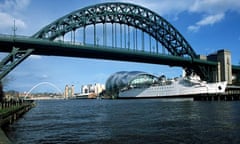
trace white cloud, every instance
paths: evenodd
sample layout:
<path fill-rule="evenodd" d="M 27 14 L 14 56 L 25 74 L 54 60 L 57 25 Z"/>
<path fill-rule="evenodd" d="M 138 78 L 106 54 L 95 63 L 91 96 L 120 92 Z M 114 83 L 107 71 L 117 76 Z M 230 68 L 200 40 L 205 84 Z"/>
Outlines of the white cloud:
<path fill-rule="evenodd" d="M 0 3 L 0 21 L 1 19 L 0 28 L 0 32 L 3 33 L 12 31 L 14 23 L 14 19 L 15 20 L 15 24 L 17 29 L 25 29 L 27 26 L 23 19 L 21 15 L 21 12 L 29 5 L 30 1 L 31 0 L 5 0 L 1 2 Z"/>
<path fill-rule="evenodd" d="M 31 56 L 28 58 L 32 59 L 41 59 L 43 57 L 39 55 L 30 55 Z"/>
<path fill-rule="evenodd" d="M 20 29 L 26 28 L 26 26 L 25 22 L 20 19 L 17 19 L 10 15 L 6 13 L 0 12 L 0 17 L 1 21 L 0 25 L 0 29 L 4 29 L 13 28 L 14 22 L 15 19 L 15 24 L 17 28 L 22 28 Z"/>
<path fill-rule="evenodd" d="M 187 30 L 188 28 L 188 31 L 197 32 L 199 30 L 200 26 L 195 25 L 192 25 L 188 26 Z"/>
<path fill-rule="evenodd" d="M 21 10 L 26 8 L 30 3 L 30 0 L 16 0 L 15 3 L 16 1 L 16 5 L 15 5 L 17 10 Z"/>
<path fill-rule="evenodd" d="M 199 21 L 194 25 L 189 26 L 188 29 L 190 31 L 196 32 L 203 26 L 212 25 L 216 23 L 222 21 L 220 20 L 224 19 L 224 13 L 220 13 L 220 14 L 213 15 L 209 15 L 204 18 L 203 19 Z"/>
<path fill-rule="evenodd" d="M 225 16 L 228 11 L 240 12 L 240 1 L 238 0 L 160 0 L 162 1 L 156 0 L 151 0 L 151 2 L 148 0 L 119 0 L 122 2 L 128 2 L 143 6 L 157 12 L 158 13 L 162 16 L 164 17 L 169 16 L 173 16 L 174 19 L 177 19 L 179 14 L 183 12 L 196 13 L 202 15 L 203 18 L 199 20 L 193 24 L 189 26 L 188 25 L 188 30 L 196 32 L 197 31 L 202 27 L 204 26 L 213 25 L 223 20 Z"/>
<path fill-rule="evenodd" d="M 224 14 L 222 13 L 214 15 L 210 15 L 206 17 L 198 22 L 196 24 L 200 26 L 211 25 L 220 21 L 224 18 Z"/>
<path fill-rule="evenodd" d="M 195 0 L 194 4 L 190 7 L 189 11 L 192 12 L 201 12 L 213 14 L 225 12 L 229 10 L 236 11 L 240 12 L 240 4 L 239 0 Z"/>
<path fill-rule="evenodd" d="M 5 0 L 1 3 L 0 4 L 0 9 L 1 11 L 14 12 L 20 11 L 24 9 L 30 4 L 30 0 Z"/>
<path fill-rule="evenodd" d="M 42 79 L 46 79 L 50 77 L 46 74 L 43 74 L 41 77 Z"/>
<path fill-rule="evenodd" d="M 170 15 L 174 15 L 174 16 L 180 13 L 181 12 L 185 11 L 192 5 L 194 1 L 186 0 L 180 0 L 182 1 L 176 0 L 160 0 L 162 1 L 156 0 L 150 0 L 152 1 L 146 0 L 119 0 L 122 2 L 132 3 L 135 4 L 140 5 L 158 13 L 159 14 L 163 16 Z"/>
<path fill-rule="evenodd" d="M 239 0 L 195 0 L 194 4 L 189 8 L 189 12 L 192 13 L 199 13 L 204 15 L 204 17 L 200 20 L 194 24 L 189 26 L 188 29 L 190 31 L 196 32 L 197 31 L 202 27 L 204 26 L 213 25 L 223 20 L 227 12 L 230 11 L 240 12 L 240 4 Z"/>

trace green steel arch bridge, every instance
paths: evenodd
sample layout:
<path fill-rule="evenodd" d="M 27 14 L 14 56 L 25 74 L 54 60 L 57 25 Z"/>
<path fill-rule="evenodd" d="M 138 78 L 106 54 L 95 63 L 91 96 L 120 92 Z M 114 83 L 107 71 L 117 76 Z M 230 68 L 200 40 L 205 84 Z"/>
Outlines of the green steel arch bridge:
<path fill-rule="evenodd" d="M 216 71 L 217 62 L 203 60 L 199 59 L 197 54 L 181 33 L 162 17 L 156 13 L 146 8 L 134 4 L 126 3 L 102 3 L 80 9 L 66 15 L 58 19 L 46 26 L 30 37 L 19 36 L 15 35 L 0 35 L 0 52 L 7 52 L 10 54 L 0 62 L 0 79 L 6 76 L 14 68 L 31 54 L 76 57 L 129 61 L 176 66 L 182 67 L 186 70 L 187 74 L 196 73 L 204 80 L 209 80 L 212 71 Z"/>

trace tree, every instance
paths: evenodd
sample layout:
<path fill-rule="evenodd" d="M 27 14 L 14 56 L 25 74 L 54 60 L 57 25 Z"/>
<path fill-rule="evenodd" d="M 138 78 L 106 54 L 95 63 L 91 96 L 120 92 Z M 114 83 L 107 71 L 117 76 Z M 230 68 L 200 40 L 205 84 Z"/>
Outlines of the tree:
<path fill-rule="evenodd" d="M 3 102 L 4 97 L 3 86 L 1 80 L 0 82 L 0 103 Z"/>

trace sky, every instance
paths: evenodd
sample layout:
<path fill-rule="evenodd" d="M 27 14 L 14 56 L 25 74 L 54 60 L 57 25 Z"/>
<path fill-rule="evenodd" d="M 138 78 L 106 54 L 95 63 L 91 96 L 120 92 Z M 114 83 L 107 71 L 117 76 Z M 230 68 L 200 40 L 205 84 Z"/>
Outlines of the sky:
<path fill-rule="evenodd" d="M 133 3 L 148 8 L 163 17 L 173 25 L 185 38 L 193 48 L 197 54 L 201 54 L 205 55 L 216 52 L 221 49 L 226 49 L 231 51 L 232 57 L 232 65 L 240 65 L 240 26 L 240 0 L 150 0 L 117 0 L 121 2 Z M 32 55 L 19 65 L 11 72 L 7 76 L 4 81 L 4 90 L 14 90 L 22 92 L 26 92 L 36 85 L 42 82 L 48 82 L 63 90 L 66 85 L 75 85 L 75 92 L 80 92 L 81 85 L 99 83 L 105 84 L 108 77 L 114 73 L 120 71 L 144 71 L 156 75 L 160 75 L 164 74 L 168 77 L 176 77 L 182 75 L 182 69 L 177 67 L 173 67 L 149 64 L 102 60 L 77 58 L 64 57 L 42 56 Z M 31 36 L 45 26 L 51 23 L 57 19 L 71 12 L 94 4 L 106 2 L 117 2 L 118 1 L 101 0 L 14 0 L 0 0 L 0 34 L 13 34 L 13 26 L 15 21 L 17 35 Z M 57 92 L 56 88 L 45 84 L 36 88 L 33 92 Z M 5 53 L 0 53 L 0 59 L 4 58 Z"/>

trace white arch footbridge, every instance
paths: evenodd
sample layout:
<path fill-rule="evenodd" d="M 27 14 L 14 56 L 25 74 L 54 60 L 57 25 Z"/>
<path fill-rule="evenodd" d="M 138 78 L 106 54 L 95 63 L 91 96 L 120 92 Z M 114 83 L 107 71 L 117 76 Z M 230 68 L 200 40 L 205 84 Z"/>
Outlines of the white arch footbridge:
<path fill-rule="evenodd" d="M 37 84 L 32 87 L 26 94 L 24 98 L 25 100 L 33 90 L 42 85 L 48 85 L 52 87 L 58 91 L 58 92 L 62 94 L 62 97 L 64 95 L 63 91 L 58 87 L 54 84 L 50 82 L 41 82 Z"/>

